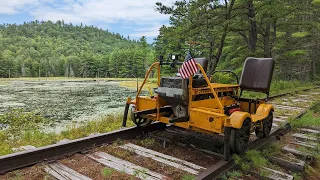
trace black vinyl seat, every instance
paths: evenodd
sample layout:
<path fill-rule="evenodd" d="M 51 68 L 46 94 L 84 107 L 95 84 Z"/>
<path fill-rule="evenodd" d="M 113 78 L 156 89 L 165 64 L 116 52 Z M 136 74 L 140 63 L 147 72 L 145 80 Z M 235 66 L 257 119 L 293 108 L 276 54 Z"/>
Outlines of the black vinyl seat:
<path fill-rule="evenodd" d="M 207 72 L 208 60 L 205 58 L 194 58 L 195 62 L 199 64 L 203 67 L 204 71 Z M 200 68 L 195 74 L 201 74 Z"/>
<path fill-rule="evenodd" d="M 202 74 L 200 70 L 200 68 L 195 74 L 195 78 L 194 76 L 193 81 L 192 83 L 194 88 L 198 88 L 202 87 L 207 86 L 206 80 L 201 76 Z M 199 64 L 203 67 L 204 71 L 207 72 L 208 60 L 204 58 L 194 58 L 195 62 Z M 189 82 L 189 77 L 188 80 Z"/>
<path fill-rule="evenodd" d="M 241 75 L 240 84 L 239 83 L 242 94 L 242 90 L 246 90 L 250 91 L 261 92 L 267 94 L 267 98 L 269 96 L 270 86 L 272 78 L 275 63 L 273 59 L 271 58 L 258 58 L 250 57 L 248 58 L 247 58 L 244 64 L 243 70 Z"/>

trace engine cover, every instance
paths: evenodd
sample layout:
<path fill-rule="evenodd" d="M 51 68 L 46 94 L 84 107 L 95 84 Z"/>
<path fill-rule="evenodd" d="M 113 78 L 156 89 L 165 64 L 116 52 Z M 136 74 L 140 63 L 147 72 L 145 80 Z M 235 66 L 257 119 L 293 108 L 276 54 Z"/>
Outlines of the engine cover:
<path fill-rule="evenodd" d="M 188 111 L 188 91 L 187 80 L 184 79 L 180 77 L 162 77 L 161 79 L 160 86 L 157 90 L 158 95 L 163 99 L 170 105 L 171 105 L 173 111 L 176 117 L 182 117 L 187 115 Z"/>

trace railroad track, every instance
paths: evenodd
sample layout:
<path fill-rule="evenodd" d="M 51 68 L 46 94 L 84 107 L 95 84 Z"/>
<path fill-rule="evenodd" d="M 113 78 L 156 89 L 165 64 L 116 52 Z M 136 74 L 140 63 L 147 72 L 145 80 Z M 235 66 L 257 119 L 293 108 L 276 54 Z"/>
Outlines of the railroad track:
<path fill-rule="evenodd" d="M 16 153 L 3 156 L 0 157 L 0 173 L 5 175 L 0 176 L 0 179 L 8 179 L 16 174 L 12 170 L 20 169 L 19 173 L 24 175 L 26 179 L 72 179 L 76 180 L 89 179 L 126 179 L 130 178 L 151 179 L 186 179 L 196 177 L 196 179 L 212 179 L 216 178 L 224 172 L 233 168 L 234 164 L 233 160 L 225 161 L 222 156 L 223 152 L 223 136 L 218 135 L 214 136 L 200 134 L 192 131 L 187 131 L 174 127 L 168 127 L 161 123 L 155 123 L 145 128 L 128 128 L 112 132 L 79 139 Z M 253 134 L 250 138 L 248 149 L 257 149 L 274 140 L 276 136 L 284 134 L 288 131 L 288 119 L 298 118 L 303 114 L 315 100 L 314 96 L 320 96 L 320 90 L 318 87 L 313 89 L 307 89 L 297 92 L 286 93 L 271 97 L 269 102 L 275 105 L 274 124 L 272 129 L 272 133 L 269 137 L 262 139 L 257 139 Z M 310 144 L 304 143 L 302 139 L 307 139 L 302 134 L 296 133 L 295 136 L 299 139 L 296 143 L 304 144 L 310 147 Z M 275 175 L 279 171 L 267 169 Z M 306 131 L 316 133 L 318 132 L 307 129 Z M 288 147 L 289 151 L 296 150 Z"/>

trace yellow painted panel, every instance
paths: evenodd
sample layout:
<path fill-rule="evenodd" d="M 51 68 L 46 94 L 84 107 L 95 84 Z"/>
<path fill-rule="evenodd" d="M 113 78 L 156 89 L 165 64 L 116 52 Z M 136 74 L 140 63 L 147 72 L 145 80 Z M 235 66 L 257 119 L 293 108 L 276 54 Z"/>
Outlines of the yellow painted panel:
<path fill-rule="evenodd" d="M 156 99 L 148 97 L 149 96 L 139 96 L 136 100 L 136 110 L 139 111 L 145 110 L 152 109 L 156 108 Z"/>
<path fill-rule="evenodd" d="M 215 109 L 203 107 L 196 107 L 191 109 L 198 110 L 208 111 L 210 112 L 217 113 L 214 115 L 218 115 L 221 116 L 220 111 L 219 109 Z M 222 116 L 224 116 L 223 113 Z"/>
<path fill-rule="evenodd" d="M 191 107 L 203 107 L 215 109 L 213 108 L 219 108 L 219 107 L 218 103 L 216 99 L 204 99 L 206 100 L 192 101 L 191 103 Z"/>
<path fill-rule="evenodd" d="M 234 84 L 226 84 L 216 83 L 212 83 L 210 84 L 214 87 L 212 88 L 238 88 L 239 86 L 240 85 Z"/>
<path fill-rule="evenodd" d="M 249 113 L 240 111 L 236 111 L 232 113 L 230 117 L 229 116 L 230 121 L 227 121 L 231 124 L 224 124 L 227 126 L 231 125 L 231 127 L 239 129 L 242 127 L 242 124 L 245 119 L 249 117 L 251 120 L 251 117 Z"/>
<path fill-rule="evenodd" d="M 256 122 L 264 119 L 266 117 L 258 115 L 254 114 L 251 114 L 252 122 Z"/>
<path fill-rule="evenodd" d="M 190 120 L 189 122 L 190 126 L 196 127 L 197 128 L 206 130 L 212 132 L 218 133 L 222 133 L 223 131 L 223 126 L 226 116 L 221 116 L 219 115 L 221 114 L 212 112 L 194 108 L 193 107 L 190 111 Z"/>
<path fill-rule="evenodd" d="M 256 115 L 263 116 L 264 118 L 268 116 L 270 111 L 274 109 L 272 105 L 270 104 L 260 104 L 256 112 Z"/>

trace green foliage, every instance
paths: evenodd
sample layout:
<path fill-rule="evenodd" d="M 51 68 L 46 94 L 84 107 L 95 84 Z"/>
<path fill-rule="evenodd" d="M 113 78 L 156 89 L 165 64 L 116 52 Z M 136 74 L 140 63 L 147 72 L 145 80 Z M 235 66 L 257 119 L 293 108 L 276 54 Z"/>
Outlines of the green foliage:
<path fill-rule="evenodd" d="M 124 145 L 124 141 L 122 139 L 118 138 L 115 142 L 114 141 L 112 145 L 115 147 L 119 147 L 118 146 Z"/>
<path fill-rule="evenodd" d="M 106 167 L 101 170 L 101 174 L 106 178 L 107 178 L 111 176 L 114 170 Z"/>
<path fill-rule="evenodd" d="M 142 179 L 146 179 L 147 175 L 147 173 L 146 169 L 136 169 L 133 174 L 133 175 Z"/>
<path fill-rule="evenodd" d="M 272 95 L 279 94 L 285 92 L 290 92 L 290 90 L 295 91 L 300 90 L 305 88 L 309 88 L 313 87 L 313 84 L 311 83 L 306 83 L 298 81 L 288 81 L 278 80 L 274 80 L 271 84 L 270 90 Z"/>
<path fill-rule="evenodd" d="M 284 37 L 286 33 L 284 32 L 279 32 L 278 30 L 277 34 L 277 38 L 279 38 Z"/>
<path fill-rule="evenodd" d="M 293 121 L 290 123 L 294 126 L 292 127 L 309 127 L 307 126 L 316 127 L 320 127 L 320 114 L 319 112 L 317 113 L 313 111 L 309 111 L 298 120 Z"/>
<path fill-rule="evenodd" d="M 243 176 L 243 173 L 241 171 L 237 170 L 231 170 L 233 171 L 229 171 L 227 174 L 227 177 L 231 178 L 235 178 Z"/>
<path fill-rule="evenodd" d="M 194 180 L 197 178 L 195 176 L 191 174 L 186 174 L 188 175 L 184 175 L 181 179 L 182 180 Z"/>
<path fill-rule="evenodd" d="M 305 55 L 307 52 L 306 50 L 298 50 L 300 49 L 297 50 L 289 51 L 285 54 L 288 56 L 292 57 Z"/>
<path fill-rule="evenodd" d="M 7 127 L 4 132 L 5 132 L 11 135 L 11 138 L 15 139 L 22 136 L 27 134 L 31 137 L 30 130 L 39 129 L 43 124 L 47 122 L 48 121 L 44 118 L 38 115 L 34 112 L 24 112 L 23 109 L 14 109 L 10 111 L 1 116 L 0 117 L 0 124 L 2 124 L 6 127 Z M 2 137 L 3 139 L 3 135 L 1 136 L 0 134 L 0 138 Z M 33 132 L 36 133 L 38 132 Z"/>
<path fill-rule="evenodd" d="M 233 155 L 233 160 L 234 158 L 235 163 L 241 170 L 246 171 L 258 171 L 258 173 L 264 173 L 261 171 L 261 167 L 267 167 L 269 163 L 267 159 L 264 157 L 260 151 L 252 150 L 248 150 L 245 155 L 245 156 L 241 158 L 241 157 L 237 155 Z"/>
<path fill-rule="evenodd" d="M 146 138 L 142 140 L 141 139 L 140 143 L 142 146 L 147 147 L 151 147 L 155 145 L 156 141 L 154 138 Z"/>
<path fill-rule="evenodd" d="M 267 157 L 270 156 L 276 156 L 280 154 L 281 153 L 281 149 L 283 145 L 284 144 L 282 144 L 278 142 L 273 142 L 275 143 L 272 143 L 268 145 L 264 148 L 263 147 L 262 154 L 263 155 Z"/>
<path fill-rule="evenodd" d="M 293 179 L 296 180 L 303 180 L 303 175 L 299 173 L 293 173 Z"/>
<path fill-rule="evenodd" d="M 268 177 L 266 176 L 270 175 L 270 171 L 264 170 L 266 169 L 261 169 L 259 173 L 260 176 L 263 177 Z"/>
<path fill-rule="evenodd" d="M 14 178 L 12 179 L 17 180 L 23 180 L 24 179 L 23 175 L 20 170 L 17 170 L 13 172 L 13 173 Z"/>
<path fill-rule="evenodd" d="M 238 165 L 242 170 L 247 171 L 251 168 L 251 165 L 245 160 L 241 159 L 241 157 L 235 154 L 234 153 L 233 158 L 234 160 L 236 165 Z"/>
<path fill-rule="evenodd" d="M 320 63 L 318 47 L 318 43 L 320 38 L 320 24 L 318 20 L 320 13 L 319 0 L 307 1 L 302 3 L 297 0 L 277 0 L 267 1 L 261 0 L 239 1 L 209 1 L 185 1 L 181 0 L 175 2 L 174 5 L 166 5 L 161 3 L 157 3 L 156 10 L 161 13 L 170 15 L 170 26 L 164 26 L 160 29 L 160 33 L 155 42 L 156 55 L 166 55 L 170 53 L 176 53 L 185 54 L 187 49 L 191 50 L 195 57 L 206 57 L 209 61 L 209 74 L 215 70 L 215 68 L 222 69 L 237 70 L 243 66 L 244 60 L 248 57 L 273 57 L 276 62 L 274 77 L 280 80 L 294 80 L 307 81 L 319 79 Z M 223 81 L 229 81 L 229 77 L 222 75 L 216 79 Z"/>
<path fill-rule="evenodd" d="M 283 93 L 292 92 L 308 88 L 311 88 L 315 86 L 311 83 L 307 82 L 306 83 L 298 81 L 287 81 L 279 80 L 275 80 L 271 82 L 270 93 L 271 96 Z M 248 98 L 265 98 L 266 96 L 265 94 L 261 93 L 246 91 L 244 91 L 242 96 Z"/>
<path fill-rule="evenodd" d="M 63 139 L 75 139 L 85 137 L 93 133 L 102 133 L 112 131 L 117 129 L 121 126 L 122 120 L 122 115 L 109 115 L 97 120 L 84 123 L 82 125 L 78 126 L 73 125 L 68 127 L 67 129 L 58 134 L 54 133 L 48 133 L 43 131 L 41 127 L 41 123 L 47 121 L 43 118 L 34 114 L 33 119 L 43 119 L 43 121 L 38 120 L 27 128 L 23 130 L 16 131 L 18 127 L 15 128 L 15 130 L 11 129 L 11 126 L 0 132 L 0 138 L 1 142 L 0 147 L 0 155 L 3 155 L 13 153 L 12 148 L 16 148 L 21 146 L 30 145 L 37 147 L 41 147 L 46 145 L 53 144 Z M 10 120 L 18 124 L 19 124 L 18 120 L 21 119 L 23 121 L 27 120 L 23 117 L 29 117 L 30 120 L 33 121 L 30 117 L 30 113 L 21 112 L 21 116 L 16 112 L 18 111 L 14 111 L 14 115 L 18 119 Z M 129 120 L 127 126 L 131 126 L 134 124 Z M 117 143 L 123 142 L 118 139 Z M 24 128 L 24 126 L 19 128 Z M 9 115 L 12 117 L 13 115 Z"/>
<path fill-rule="evenodd" d="M 307 36 L 308 35 L 310 34 L 307 32 L 295 32 L 297 33 L 293 33 L 292 36 L 293 37 L 298 38 L 302 38 Z"/>
<path fill-rule="evenodd" d="M 246 153 L 246 158 L 251 162 L 252 162 L 255 167 L 261 167 L 266 166 L 268 162 L 266 158 L 263 157 L 259 151 L 253 150 L 248 150 Z"/>
<path fill-rule="evenodd" d="M 312 3 L 313 5 L 320 6 L 320 0 L 313 0 Z"/>
<path fill-rule="evenodd" d="M 212 82 L 217 82 L 227 84 L 232 84 L 230 83 L 237 84 L 237 80 L 236 79 L 233 75 L 225 73 L 214 73 L 216 74 L 212 76 Z"/>
<path fill-rule="evenodd" d="M 320 105 L 317 101 L 317 105 L 316 103 L 311 109 L 314 113 L 320 114 Z M 318 97 L 316 98 L 314 99 L 317 100 L 319 99 L 320 98 Z M 318 99 L 317 99 L 317 98 L 318 98 Z"/>
<path fill-rule="evenodd" d="M 124 38 L 119 34 L 112 33 L 92 26 L 82 26 L 66 24 L 62 21 L 53 22 L 49 21 L 36 21 L 26 22 L 20 25 L 12 24 L 4 24 L 0 25 L 0 77 L 9 77 L 9 71 L 11 77 L 65 76 L 70 77 L 130 77 L 135 76 L 142 77 L 145 70 L 145 66 L 154 61 L 154 57 L 152 49 L 146 42 L 146 38 L 142 37 L 139 41 Z M 123 70 L 119 68 L 124 65 Z"/>

